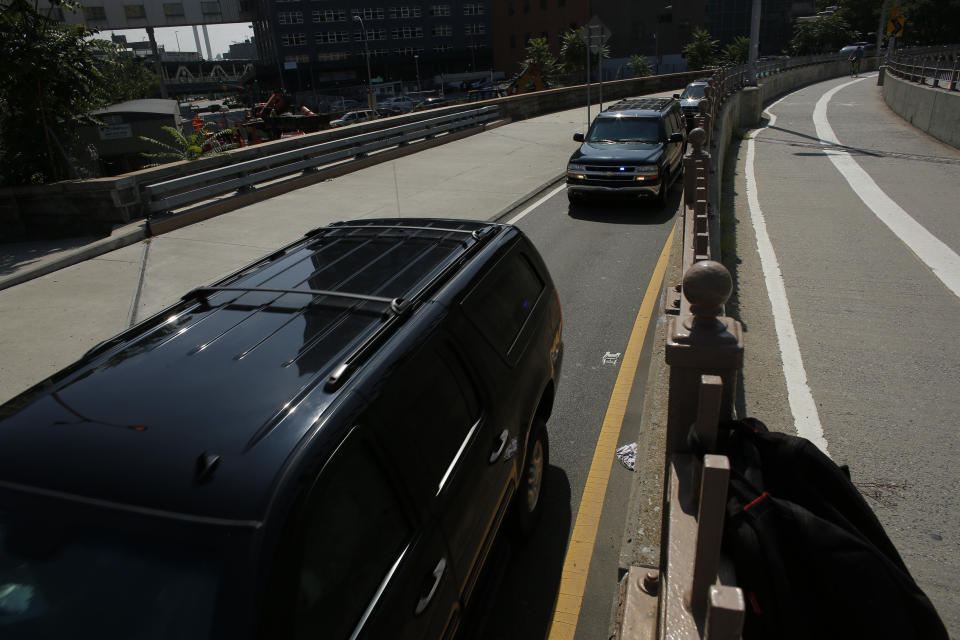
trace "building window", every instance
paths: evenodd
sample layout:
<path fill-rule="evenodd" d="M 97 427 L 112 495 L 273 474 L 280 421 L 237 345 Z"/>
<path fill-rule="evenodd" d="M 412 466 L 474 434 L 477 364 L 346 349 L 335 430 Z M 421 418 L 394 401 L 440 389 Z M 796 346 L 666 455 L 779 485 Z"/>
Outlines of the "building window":
<path fill-rule="evenodd" d="M 516 47 L 516 38 L 515 34 L 510 34 L 509 41 L 509 45 L 511 49 L 515 49 Z"/>
<path fill-rule="evenodd" d="M 439 5 L 431 5 L 430 10 L 430 16 L 435 17 L 445 17 L 451 15 L 450 4 L 441 4 Z"/>
<path fill-rule="evenodd" d="M 281 44 L 286 47 L 299 46 L 304 46 L 306 43 L 306 33 L 284 33 L 280 35 Z"/>
<path fill-rule="evenodd" d="M 477 24 L 471 24 L 465 25 L 465 34 L 469 36 L 470 35 L 481 35 L 486 33 L 485 28 L 485 24 L 481 23 Z"/>
<path fill-rule="evenodd" d="M 444 53 L 449 52 L 453 50 L 453 44 L 441 44 L 443 45 L 438 45 L 433 48 L 433 51 L 439 53 Z"/>
<path fill-rule="evenodd" d="M 338 61 L 347 60 L 349 56 L 347 52 L 326 52 L 317 54 L 317 60 L 322 62 L 327 61 Z"/>
<path fill-rule="evenodd" d="M 164 15 L 168 17 L 180 17 L 184 16 L 184 11 L 182 3 L 164 3 L 163 5 Z"/>
<path fill-rule="evenodd" d="M 394 28 L 391 33 L 391 37 L 396 40 L 404 39 L 423 38 L 423 32 L 422 27 L 407 27 Z"/>
<path fill-rule="evenodd" d="M 360 31 L 354 31 L 354 41 L 363 41 L 364 39 L 367 41 L 386 40 L 387 38 L 385 29 L 367 29 L 365 35 Z"/>
<path fill-rule="evenodd" d="M 410 56 L 423 54 L 424 48 L 409 47 L 405 47 L 403 48 L 397 48 L 393 50 L 394 55 L 401 55 Z"/>
<path fill-rule="evenodd" d="M 432 36 L 437 37 L 449 37 L 453 35 L 453 29 L 451 25 L 437 25 L 432 28 Z"/>
<path fill-rule="evenodd" d="M 402 7 L 391 7 L 389 16 L 391 19 L 412 18 L 417 18 L 421 17 L 421 7 L 417 6 L 409 7 L 406 6 Z"/>
<path fill-rule="evenodd" d="M 104 6 L 92 6 L 90 7 L 83 7 L 84 16 L 86 20 L 97 21 L 107 20 Z M 182 12 L 182 4 L 181 7 Z"/>
<path fill-rule="evenodd" d="M 289 12 L 278 12 L 278 21 L 280 25 L 295 24 L 303 24 L 303 14 L 299 11 L 291 11 Z"/>
<path fill-rule="evenodd" d="M 344 9 L 321 10 L 317 9 L 312 11 L 313 21 L 315 23 L 344 22 L 347 20 L 346 10 Z"/>
<path fill-rule="evenodd" d="M 385 15 L 384 8 L 363 8 L 361 9 L 351 9 L 351 16 L 359 16 L 364 20 L 383 20 Z"/>
<path fill-rule="evenodd" d="M 332 31 L 330 32 L 316 32 L 314 35 L 314 41 L 318 44 L 341 43 L 350 41 L 349 34 L 345 31 Z"/>
<path fill-rule="evenodd" d="M 201 2 L 201 8 L 202 14 L 207 15 L 218 15 L 222 13 L 220 3 L 216 1 L 210 1 L 208 2 Z"/>
<path fill-rule="evenodd" d="M 468 16 L 481 15 L 485 14 L 485 8 L 483 4 L 475 3 L 468 3 L 463 5 L 463 13 Z"/>
<path fill-rule="evenodd" d="M 284 58 L 285 62 L 307 63 L 310 62 L 310 56 L 307 54 L 301 54 L 297 55 L 289 55 Z"/>
<path fill-rule="evenodd" d="M 124 5 L 125 18 L 130 19 L 142 19 L 146 18 L 145 6 L 141 5 Z"/>

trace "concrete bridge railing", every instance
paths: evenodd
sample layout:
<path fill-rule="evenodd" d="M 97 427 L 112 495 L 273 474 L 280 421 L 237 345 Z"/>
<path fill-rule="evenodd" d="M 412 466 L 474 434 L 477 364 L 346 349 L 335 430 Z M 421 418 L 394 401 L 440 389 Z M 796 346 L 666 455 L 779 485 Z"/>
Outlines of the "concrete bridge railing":
<path fill-rule="evenodd" d="M 916 127 L 952 146 L 960 148 L 960 68 L 960 45 L 921 49 L 905 50 L 892 55 L 887 61 L 879 82 L 883 85 L 883 97 L 889 108 Z"/>

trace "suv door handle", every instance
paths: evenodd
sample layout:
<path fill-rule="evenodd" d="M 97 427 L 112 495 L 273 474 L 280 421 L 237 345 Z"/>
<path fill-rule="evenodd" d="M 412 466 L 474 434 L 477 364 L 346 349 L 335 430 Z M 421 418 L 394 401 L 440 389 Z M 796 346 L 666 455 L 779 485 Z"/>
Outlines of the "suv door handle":
<path fill-rule="evenodd" d="M 415 609 L 415 615 L 421 614 L 427 607 L 430 603 L 436 592 L 446 568 L 446 558 L 441 558 L 432 573 L 434 580 L 432 585 L 428 593 L 419 599 L 418 603 Z"/>
<path fill-rule="evenodd" d="M 496 448 L 491 454 L 489 458 L 489 463 L 494 463 L 500 456 L 504 450 L 509 438 L 509 431 L 504 428 L 499 437 L 499 443 Z"/>

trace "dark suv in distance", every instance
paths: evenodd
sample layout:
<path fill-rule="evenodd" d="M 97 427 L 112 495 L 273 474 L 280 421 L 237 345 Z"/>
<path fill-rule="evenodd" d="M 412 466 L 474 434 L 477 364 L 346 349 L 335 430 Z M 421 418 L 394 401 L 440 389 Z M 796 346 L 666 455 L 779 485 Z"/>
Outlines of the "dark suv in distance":
<path fill-rule="evenodd" d="M 123 639 L 448 638 L 454 636 L 498 531 L 529 532 L 539 512 L 549 447 L 545 424 L 550 415 L 563 355 L 559 298 L 540 255 L 519 229 L 508 225 L 437 219 L 371 219 L 325 226 L 218 282 L 187 293 L 178 304 L 89 351 L 82 359 L 0 407 L 0 636 L 5 640 L 60 638 Z"/>
<path fill-rule="evenodd" d="M 569 159 L 566 176 L 567 195 L 572 204 L 587 196 L 604 195 L 653 197 L 665 203 L 668 189 L 683 172 L 682 159 L 686 142 L 686 132 L 678 102 L 668 98 L 630 98 L 615 103 L 596 116 L 586 135 L 578 132 L 573 135 L 574 140 L 582 143 Z"/>

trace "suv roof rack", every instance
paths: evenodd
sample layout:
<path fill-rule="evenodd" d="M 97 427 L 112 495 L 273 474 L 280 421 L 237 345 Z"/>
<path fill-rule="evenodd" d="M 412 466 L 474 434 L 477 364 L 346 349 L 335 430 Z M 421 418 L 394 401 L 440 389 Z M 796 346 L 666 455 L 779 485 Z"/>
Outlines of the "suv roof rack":
<path fill-rule="evenodd" d="M 643 97 L 639 98 L 629 98 L 621 100 L 609 106 L 605 111 L 643 110 L 661 111 L 674 100 L 671 98 L 656 98 Z"/>

